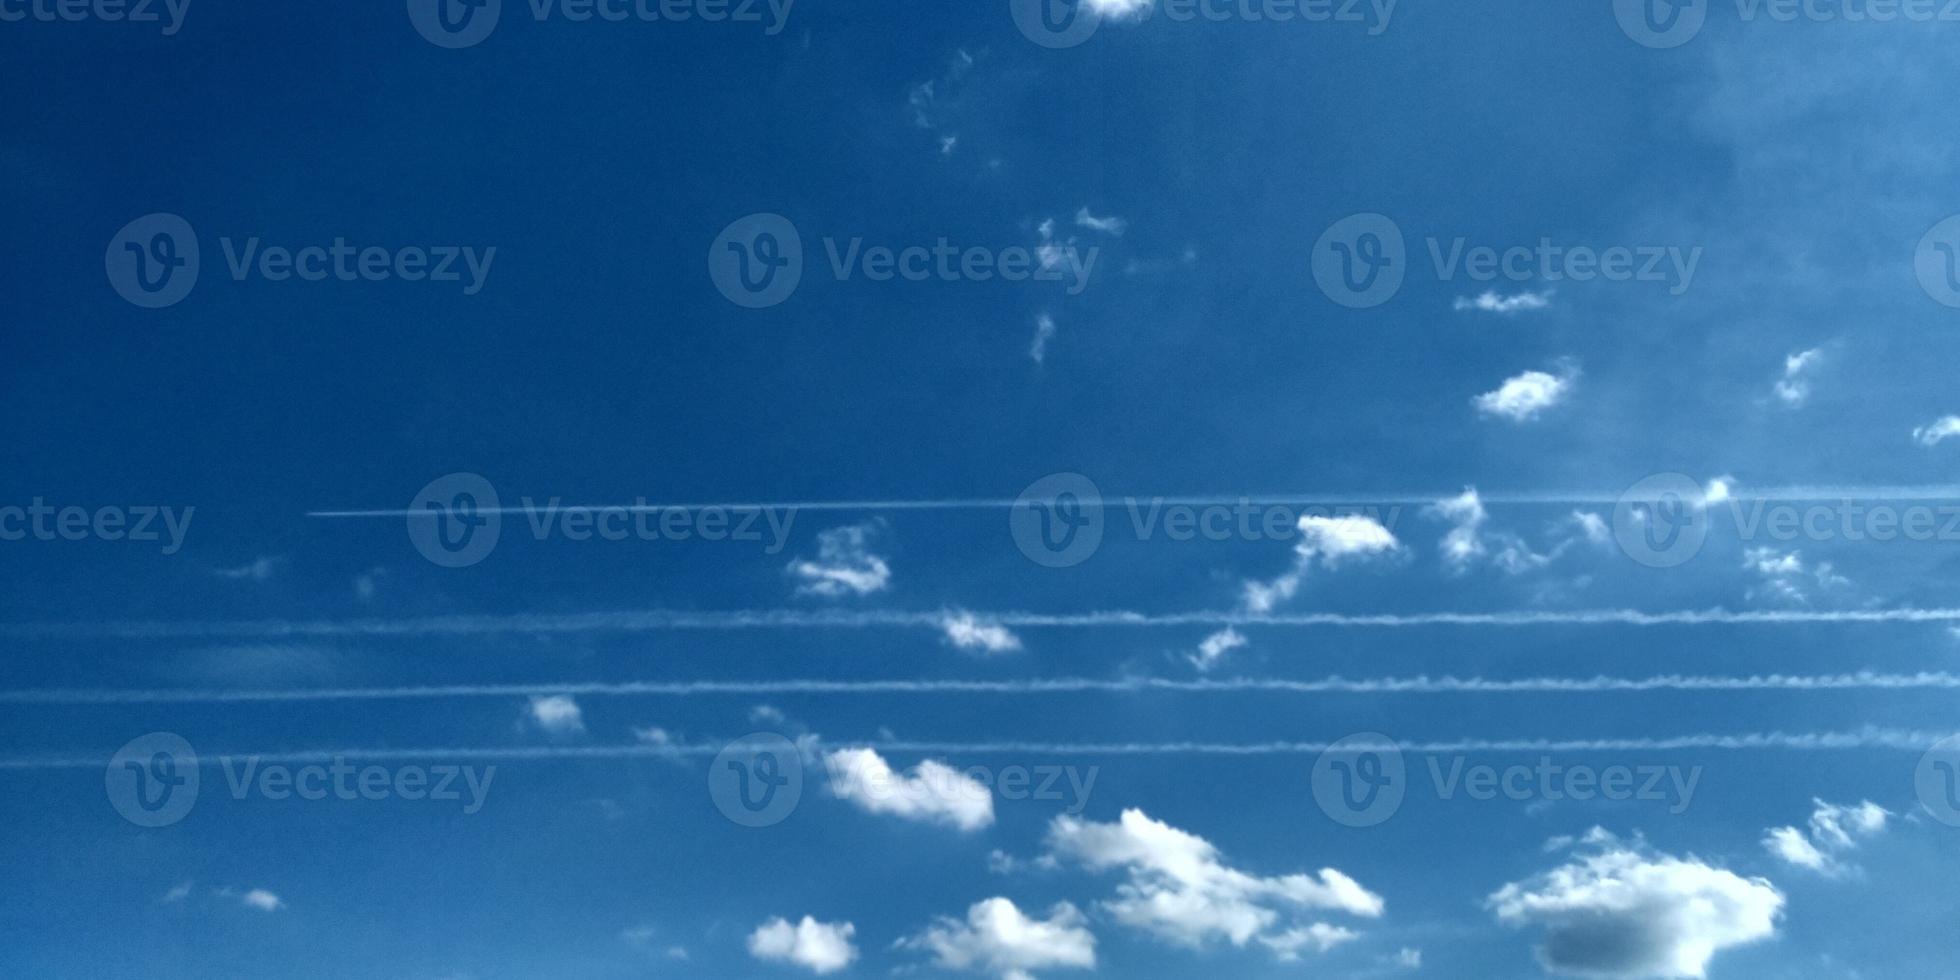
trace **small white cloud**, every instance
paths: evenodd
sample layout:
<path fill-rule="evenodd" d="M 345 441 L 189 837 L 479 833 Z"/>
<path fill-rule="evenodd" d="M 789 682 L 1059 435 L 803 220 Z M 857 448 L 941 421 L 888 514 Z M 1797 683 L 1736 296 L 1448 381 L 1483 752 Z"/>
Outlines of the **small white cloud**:
<path fill-rule="evenodd" d="M 1608 544 L 1612 538 L 1612 530 L 1600 514 L 1590 512 L 1574 511 L 1570 516 L 1571 522 L 1577 527 L 1588 542 L 1595 544 Z"/>
<path fill-rule="evenodd" d="M 1200 643 L 1197 654 L 1187 658 L 1200 672 L 1212 670 L 1229 651 L 1247 646 L 1249 641 L 1232 627 L 1226 628 L 1208 636 Z"/>
<path fill-rule="evenodd" d="M 1928 447 L 1935 446 L 1946 439 L 1960 434 L 1960 416 L 1947 415 L 1927 425 L 1917 428 L 1913 431 L 1913 439 L 1921 445 Z"/>
<path fill-rule="evenodd" d="M 844 969 L 857 959 L 858 951 L 851 942 L 856 927 L 850 922 L 822 923 L 807 915 L 794 925 L 779 916 L 764 923 L 748 936 L 747 945 L 750 955 L 760 960 L 793 964 L 823 975 Z"/>
<path fill-rule="evenodd" d="M 1044 312 L 1036 316 L 1036 333 L 1029 350 L 1030 357 L 1037 364 L 1045 363 L 1047 347 L 1057 330 L 1056 320 L 1049 314 Z"/>
<path fill-rule="evenodd" d="M 936 966 L 945 970 L 986 972 L 1008 980 L 1032 980 L 1032 971 L 1054 969 L 1095 969 L 1095 939 L 1081 913 L 1070 903 L 1057 904 L 1044 920 L 1029 916 L 1004 897 L 993 897 L 970 906 L 964 921 L 942 916 L 920 934 L 900 941 L 899 947 L 931 953 Z"/>
<path fill-rule="evenodd" d="M 941 625 L 947 640 L 960 650 L 976 650 L 991 654 L 1001 654 L 1021 650 L 1022 644 L 1018 637 L 1001 625 L 983 622 L 970 612 L 943 614 Z"/>
<path fill-rule="evenodd" d="M 849 595 L 864 596 L 885 590 L 890 586 L 891 570 L 885 559 L 870 552 L 869 543 L 881 527 L 878 521 L 830 529 L 818 534 L 819 554 L 816 560 L 800 559 L 789 566 L 790 573 L 801 581 L 797 591 L 801 594 L 833 598 Z"/>
<path fill-rule="evenodd" d="M 1774 389 L 1776 396 L 1782 403 L 1791 408 L 1799 408 L 1807 402 L 1812 392 L 1812 375 L 1823 359 L 1822 348 L 1803 351 L 1786 357 L 1783 376 L 1775 383 Z"/>
<path fill-rule="evenodd" d="M 1652 851 L 1639 841 L 1623 842 L 1597 828 L 1584 841 L 1593 851 L 1527 881 L 1508 884 L 1487 899 L 1499 922 L 1513 926 L 1541 926 L 1545 934 L 1537 956 L 1547 972 L 1596 980 L 1663 980 L 1706 977 L 1709 963 L 1720 951 L 1773 937 L 1786 899 L 1768 880 L 1743 877 L 1692 858 L 1683 859 Z"/>
<path fill-rule="evenodd" d="M 174 903 L 186 900 L 191 894 L 194 884 L 188 880 L 170 889 L 160 900 L 164 903 Z"/>
<path fill-rule="evenodd" d="M 1563 555 L 1572 543 L 1570 537 L 1548 553 L 1538 553 L 1519 535 L 1500 530 L 1486 530 L 1489 516 L 1478 492 L 1472 486 L 1459 496 L 1440 501 L 1425 510 L 1428 515 L 1453 524 L 1440 543 L 1440 549 L 1448 566 L 1459 575 L 1487 557 L 1493 565 L 1508 574 L 1516 575 L 1546 567 Z M 1584 518 L 1589 517 L 1604 531 L 1604 523 L 1595 515 L 1573 514 L 1584 533 L 1591 537 L 1593 530 Z"/>
<path fill-rule="evenodd" d="M 1093 215 L 1087 207 L 1083 207 L 1076 213 L 1075 222 L 1077 226 L 1113 236 L 1120 237 L 1127 230 L 1127 222 L 1122 218 L 1113 216 L 1101 217 Z"/>
<path fill-rule="evenodd" d="M 572 697 L 561 695 L 534 696 L 529 699 L 528 711 L 530 719 L 544 732 L 555 735 L 576 734 L 585 731 L 581 708 Z"/>
<path fill-rule="evenodd" d="M 260 888 L 254 888 L 239 896 L 240 902 L 247 907 L 266 912 L 274 912 L 286 907 L 285 902 L 277 895 L 267 890 Z"/>
<path fill-rule="evenodd" d="M 1727 502 L 1733 499 L 1733 492 L 1736 481 L 1731 475 L 1712 479 L 1704 488 L 1700 505 L 1704 507 Z"/>
<path fill-rule="evenodd" d="M 964 773 L 936 760 L 924 760 L 905 774 L 896 773 L 876 751 L 862 748 L 831 751 L 824 758 L 832 794 L 870 813 L 891 815 L 910 820 L 948 825 L 969 832 L 990 826 L 994 820 L 993 799 L 989 788 Z"/>
<path fill-rule="evenodd" d="M 1770 853 L 1784 862 L 1828 876 L 1836 877 L 1853 869 L 1843 861 L 1843 854 L 1856 848 L 1860 839 L 1877 835 L 1885 830 L 1892 813 L 1868 801 L 1850 807 L 1830 804 L 1821 800 L 1814 800 L 1815 809 L 1810 820 L 1808 833 L 1788 826 L 1766 830 L 1763 845 Z"/>
<path fill-rule="evenodd" d="M 1302 516 L 1296 524 L 1302 539 L 1295 545 L 1295 564 L 1288 572 L 1269 582 L 1245 582 L 1243 588 L 1243 602 L 1248 612 L 1266 614 L 1297 593 L 1298 587 L 1317 559 L 1324 569 L 1330 570 L 1351 559 L 1363 559 L 1389 555 L 1399 551 L 1400 545 L 1392 533 L 1378 521 L 1365 515 L 1347 515 L 1332 517 Z"/>
<path fill-rule="evenodd" d="M 1494 291 L 1487 291 L 1474 298 L 1460 297 L 1455 300 L 1454 310 L 1458 312 L 1482 312 L 1503 315 L 1511 315 L 1522 312 L 1548 309 L 1554 292 L 1548 290 L 1541 292 L 1524 292 L 1504 297 Z"/>
<path fill-rule="evenodd" d="M 1390 965 L 1400 968 L 1412 970 L 1421 968 L 1422 962 L 1422 953 L 1420 949 L 1405 947 L 1388 959 Z"/>
<path fill-rule="evenodd" d="M 1540 371 L 1529 371 L 1506 380 L 1497 390 L 1477 396 L 1473 402 L 1480 413 L 1522 423 L 1533 420 L 1568 397 L 1580 374 L 1575 367 L 1567 367 L 1558 375 Z"/>

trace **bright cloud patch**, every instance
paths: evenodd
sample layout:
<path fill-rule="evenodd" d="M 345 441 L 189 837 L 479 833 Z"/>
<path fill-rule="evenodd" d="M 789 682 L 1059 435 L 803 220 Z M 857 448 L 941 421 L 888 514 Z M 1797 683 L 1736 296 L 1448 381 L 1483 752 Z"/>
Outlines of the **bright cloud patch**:
<path fill-rule="evenodd" d="M 1086 7 L 1092 12 L 1098 15 L 1118 20 L 1141 16 L 1148 8 L 1153 0 L 1084 0 Z"/>
<path fill-rule="evenodd" d="M 1747 879 L 1691 858 L 1683 859 L 1656 853 L 1639 841 L 1624 842 L 1597 828 L 1585 840 L 1593 853 L 1576 855 L 1571 862 L 1529 880 L 1506 885 L 1488 899 L 1489 906 L 1505 925 L 1543 927 L 1544 941 L 1537 952 L 1544 969 L 1557 974 L 1600 980 L 1704 978 L 1712 958 L 1722 950 L 1773 937 L 1785 897 L 1763 878 Z"/>
<path fill-rule="evenodd" d="M 1569 368 L 1558 375 L 1540 371 L 1529 371 L 1506 380 L 1497 390 L 1478 396 L 1473 403 L 1481 414 L 1503 418 L 1515 422 L 1525 422 L 1533 420 L 1568 397 L 1578 377 L 1577 369 Z"/>
<path fill-rule="evenodd" d="M 1927 425 L 1915 429 L 1913 433 L 1914 440 L 1923 446 L 1932 447 L 1948 438 L 1960 435 L 1960 416 L 1949 415 Z"/>
<path fill-rule="evenodd" d="M 937 967 L 947 970 L 970 970 L 995 974 L 1007 980 L 1029 980 L 1034 970 L 1095 968 L 1095 939 L 1085 926 L 1084 918 L 1075 907 L 1065 902 L 1054 907 L 1046 920 L 1029 917 L 1006 898 L 994 897 L 975 904 L 968 911 L 965 921 L 943 916 L 917 936 L 900 941 L 899 946 L 931 953 Z"/>
<path fill-rule="evenodd" d="M 847 800 L 868 812 L 949 825 L 965 831 L 979 830 L 994 823 L 993 797 L 987 787 L 963 773 L 937 761 L 925 760 L 905 774 L 896 773 L 883 758 L 871 749 L 846 749 L 829 752 L 825 757 L 831 792 L 838 798 Z"/>
<path fill-rule="evenodd" d="M 1075 220 L 1076 226 L 1114 236 L 1120 236 L 1127 230 L 1127 222 L 1122 218 L 1113 216 L 1101 217 L 1092 214 L 1087 207 L 1083 207 L 1076 213 Z"/>
<path fill-rule="evenodd" d="M 1246 646 L 1249 640 L 1230 626 L 1222 630 L 1207 637 L 1200 644 L 1197 654 L 1187 658 L 1199 671 L 1208 671 L 1217 666 L 1229 651 Z"/>
<path fill-rule="evenodd" d="M 1824 352 L 1820 349 L 1812 349 L 1786 356 L 1783 376 L 1775 383 L 1774 390 L 1777 397 L 1784 405 L 1797 409 L 1807 402 L 1812 392 L 1812 375 L 1822 360 Z"/>
<path fill-rule="evenodd" d="M 799 923 L 793 925 L 785 919 L 774 918 L 761 925 L 747 938 L 749 954 L 760 960 L 793 964 L 823 975 L 844 969 L 857 958 L 858 952 L 851 941 L 856 929 L 852 923 L 823 923 L 805 915 Z"/>
<path fill-rule="evenodd" d="M 1348 515 L 1332 517 L 1309 515 L 1300 518 L 1297 525 L 1302 540 L 1295 546 L 1296 560 L 1293 569 L 1271 582 L 1247 582 L 1244 586 L 1244 603 L 1249 612 L 1261 614 L 1268 613 L 1295 594 L 1305 575 L 1317 559 L 1325 568 L 1332 569 L 1345 560 L 1390 554 L 1398 550 L 1399 545 L 1393 534 L 1376 519 L 1363 515 Z"/>
<path fill-rule="evenodd" d="M 943 616 L 941 626 L 947 640 L 959 649 L 996 654 L 1018 651 L 1023 646 L 1017 636 L 1001 625 L 983 622 L 972 614 L 965 612 Z"/>
<path fill-rule="evenodd" d="M 1842 874 L 1850 868 L 1842 859 L 1843 854 L 1856 848 L 1859 839 L 1874 836 L 1884 831 L 1892 813 L 1868 801 L 1854 806 L 1841 806 L 1815 800 L 1815 810 L 1810 820 L 1808 834 L 1795 827 L 1770 828 L 1762 843 L 1770 853 L 1787 863 L 1830 876 Z"/>
<path fill-rule="evenodd" d="M 529 717 L 541 730 L 553 735 L 582 733 L 584 728 L 581 708 L 572 697 L 560 695 L 531 697 L 528 706 Z"/>
<path fill-rule="evenodd" d="M 790 573 L 801 581 L 798 593 L 832 598 L 853 595 L 861 596 L 883 591 L 889 587 L 891 571 L 886 560 L 868 551 L 869 541 L 878 529 L 876 522 L 831 529 L 818 534 L 819 554 L 817 560 L 798 560 L 789 566 Z"/>
<path fill-rule="evenodd" d="M 1458 297 L 1453 305 L 1456 312 L 1482 312 L 1503 315 L 1511 315 L 1522 312 L 1543 310 L 1549 308 L 1552 295 L 1550 290 L 1542 292 L 1525 292 L 1508 296 L 1501 295 L 1494 291 L 1488 291 L 1474 298 Z"/>
<path fill-rule="evenodd" d="M 1240 948 L 1255 940 L 1286 960 L 1305 951 L 1322 951 L 1354 937 L 1348 930 L 1323 923 L 1297 921 L 1304 912 L 1331 911 L 1372 919 L 1384 912 L 1384 901 L 1336 869 L 1323 869 L 1319 873 L 1261 877 L 1227 866 L 1215 846 L 1202 838 L 1154 820 L 1139 810 L 1126 810 L 1118 823 L 1100 824 L 1063 816 L 1052 822 L 1047 843 L 1053 858 L 1073 861 L 1093 870 L 1123 869 L 1129 878 L 1102 907 L 1115 920 L 1174 944 L 1196 948 L 1220 939 Z"/>

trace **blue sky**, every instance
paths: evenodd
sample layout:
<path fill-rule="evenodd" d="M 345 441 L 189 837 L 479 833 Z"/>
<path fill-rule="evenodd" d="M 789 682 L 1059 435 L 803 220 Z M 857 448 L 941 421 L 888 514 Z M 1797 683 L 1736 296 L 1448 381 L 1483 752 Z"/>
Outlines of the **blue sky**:
<path fill-rule="evenodd" d="M 1234 4 L 1018 4 L 601 4 L 377 4 L 373 10 L 156 3 L 135 23 L 109 5 L 0 1 L 5 286 L 0 485 L 0 741 L 0 974 L 44 977 L 1188 977 L 1938 977 L 1953 973 L 1960 765 L 1955 718 L 1960 338 L 1960 139 L 1949 120 L 1958 26 L 1934 4 L 1721 2 Z"/>

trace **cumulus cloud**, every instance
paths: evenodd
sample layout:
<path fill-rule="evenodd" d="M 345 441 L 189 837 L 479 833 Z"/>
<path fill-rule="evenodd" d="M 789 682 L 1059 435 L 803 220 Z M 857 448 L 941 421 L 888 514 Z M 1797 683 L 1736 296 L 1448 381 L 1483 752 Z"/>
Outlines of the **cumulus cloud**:
<path fill-rule="evenodd" d="M 1122 20 L 1141 17 L 1148 9 L 1153 0 L 1084 0 L 1087 7 L 1092 13 L 1115 20 Z"/>
<path fill-rule="evenodd" d="M 1567 520 L 1554 525 L 1555 532 L 1563 528 L 1564 538 L 1548 552 L 1540 553 L 1516 533 L 1488 528 L 1489 515 L 1477 490 L 1472 486 L 1458 496 L 1437 502 L 1426 509 L 1425 514 L 1453 525 L 1440 542 L 1439 549 L 1447 566 L 1459 574 L 1486 560 L 1505 573 L 1515 575 L 1543 568 L 1558 560 L 1581 537 L 1594 543 L 1605 543 L 1610 537 L 1610 531 L 1600 515 L 1574 511 Z"/>
<path fill-rule="evenodd" d="M 1044 364 L 1047 346 L 1056 333 L 1057 325 L 1052 315 L 1044 312 L 1036 316 L 1036 333 L 1029 350 L 1030 357 L 1037 364 Z"/>
<path fill-rule="evenodd" d="M 822 923 L 807 915 L 794 925 L 780 917 L 765 922 L 750 934 L 746 942 L 750 954 L 760 960 L 793 964 L 823 975 L 844 969 L 857 959 L 858 952 L 851 941 L 856 927 L 850 922 Z"/>
<path fill-rule="evenodd" d="M 1128 222 L 1117 216 L 1100 217 L 1093 215 L 1087 207 L 1080 208 L 1075 217 L 1075 224 L 1079 227 L 1118 237 L 1126 231 Z"/>
<path fill-rule="evenodd" d="M 1706 978 L 1709 963 L 1720 951 L 1773 937 L 1785 897 L 1765 879 L 1742 877 L 1691 857 L 1683 859 L 1656 852 L 1639 840 L 1623 841 L 1597 828 L 1583 842 L 1588 852 L 1574 855 L 1568 863 L 1526 881 L 1507 884 L 1487 899 L 1488 905 L 1504 925 L 1542 927 L 1545 937 L 1536 954 L 1547 972 L 1595 980 Z"/>
<path fill-rule="evenodd" d="M 1258 614 L 1268 613 L 1295 594 L 1305 575 L 1317 559 L 1324 568 L 1333 569 L 1346 560 L 1392 554 L 1400 548 L 1393 534 L 1376 519 L 1361 514 L 1329 517 L 1309 515 L 1300 518 L 1297 525 L 1301 538 L 1295 547 L 1295 565 L 1290 571 L 1269 582 L 1245 582 L 1243 600 L 1247 611 Z"/>
<path fill-rule="evenodd" d="M 1953 436 L 1960 436 L 1960 416 L 1948 415 L 1926 425 L 1914 429 L 1912 438 L 1922 446 L 1931 447 Z"/>
<path fill-rule="evenodd" d="M 990 973 L 1008 980 L 1030 980 L 1033 971 L 1052 969 L 1095 969 L 1095 939 L 1078 909 L 1067 903 L 1056 904 L 1045 919 L 1030 917 L 1004 897 L 993 897 L 970 906 L 964 921 L 942 916 L 920 934 L 900 941 L 899 947 L 931 953 L 939 969 Z"/>
<path fill-rule="evenodd" d="M 531 721 L 547 734 L 562 735 L 582 733 L 585 729 L 580 706 L 572 697 L 560 695 L 530 697 L 528 711 Z"/>
<path fill-rule="evenodd" d="M 1066 816 L 1054 818 L 1047 840 L 1051 858 L 1075 862 L 1094 871 L 1123 870 L 1128 878 L 1102 907 L 1116 921 L 1177 945 L 1196 948 L 1221 940 L 1239 948 L 1256 941 L 1283 959 L 1296 958 L 1302 951 L 1322 951 L 1354 937 L 1348 929 L 1300 919 L 1303 914 L 1326 911 L 1373 919 L 1383 915 L 1384 901 L 1338 870 L 1326 867 L 1315 875 L 1299 874 L 1263 878 L 1228 866 L 1216 847 L 1202 838 L 1153 819 L 1139 810 L 1126 810 L 1117 823 L 1097 823 Z"/>
<path fill-rule="evenodd" d="M 1813 580 L 1818 588 L 1826 590 L 1841 588 L 1850 584 L 1849 580 L 1835 572 L 1834 566 L 1828 562 L 1818 562 L 1814 567 L 1807 567 L 1800 552 L 1779 553 L 1773 547 L 1747 548 L 1744 557 L 1744 566 L 1758 574 L 1762 581 L 1748 591 L 1748 597 L 1797 604 L 1808 604 L 1810 600 L 1807 583 Z"/>
<path fill-rule="evenodd" d="M 1515 422 L 1533 421 L 1547 410 L 1561 403 L 1568 397 L 1580 374 L 1576 367 L 1566 366 L 1557 375 L 1541 371 L 1529 371 L 1506 380 L 1497 390 L 1477 396 L 1473 401 L 1480 414 L 1502 418 Z"/>
<path fill-rule="evenodd" d="M 1770 853 L 1786 863 L 1833 877 L 1853 869 L 1841 857 L 1857 847 L 1859 839 L 1874 836 L 1885 831 L 1892 813 L 1868 801 L 1852 806 L 1833 805 L 1817 799 L 1807 832 L 1791 826 L 1772 828 L 1766 831 L 1763 844 Z"/>
<path fill-rule="evenodd" d="M 1812 392 L 1812 376 L 1823 360 L 1823 349 L 1811 349 L 1786 356 L 1783 376 L 1775 383 L 1774 391 L 1778 399 L 1785 405 L 1791 408 L 1801 407 L 1807 402 Z"/>
<path fill-rule="evenodd" d="M 948 825 L 969 832 L 990 826 L 995 819 L 991 791 L 972 777 L 935 760 L 924 760 L 905 774 L 896 773 L 875 750 L 861 748 L 830 751 L 825 757 L 831 793 L 871 813 L 891 815 L 905 819 Z"/>
<path fill-rule="evenodd" d="M 1200 643 L 1197 654 L 1186 658 L 1201 672 L 1212 670 L 1220 662 L 1229 651 L 1246 646 L 1249 640 L 1233 628 L 1228 627 L 1207 637 Z"/>
<path fill-rule="evenodd" d="M 1458 312 L 1482 312 L 1503 315 L 1511 315 L 1522 312 L 1543 310 L 1549 308 L 1553 292 L 1548 290 L 1540 292 L 1524 292 L 1508 296 L 1501 295 L 1494 291 L 1487 291 L 1474 298 L 1460 297 L 1455 300 L 1454 310 Z"/>
<path fill-rule="evenodd" d="M 819 552 L 817 560 L 800 559 L 789 566 L 790 573 L 801 581 L 797 593 L 831 598 L 868 595 L 888 589 L 892 572 L 885 559 L 870 552 L 868 543 L 880 528 L 880 522 L 873 521 L 864 524 L 834 528 L 818 534 Z"/>
<path fill-rule="evenodd" d="M 958 649 L 979 651 L 990 654 L 998 654 L 1019 651 L 1022 647 L 1020 639 L 1008 629 L 998 624 L 984 622 L 970 612 L 945 613 L 940 624 L 947 640 Z"/>

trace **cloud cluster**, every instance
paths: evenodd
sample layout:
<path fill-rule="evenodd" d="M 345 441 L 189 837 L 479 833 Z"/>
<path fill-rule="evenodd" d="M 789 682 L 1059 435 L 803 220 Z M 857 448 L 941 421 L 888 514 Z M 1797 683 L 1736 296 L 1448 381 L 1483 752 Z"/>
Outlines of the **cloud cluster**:
<path fill-rule="evenodd" d="M 891 570 L 885 559 L 870 552 L 868 543 L 880 528 L 877 522 L 828 529 L 818 535 L 819 553 L 816 560 L 797 560 L 789 566 L 789 573 L 801 581 L 797 593 L 832 598 L 850 595 L 863 596 L 886 590 L 890 586 Z"/>
<path fill-rule="evenodd" d="M 805 968 L 820 976 L 842 970 L 856 960 L 859 952 L 851 942 L 856 927 L 850 922 L 824 923 L 806 915 L 795 925 L 780 917 L 765 922 L 751 933 L 747 941 L 749 953 L 759 960 L 787 963 Z"/>
<path fill-rule="evenodd" d="M 1815 808 L 1809 823 L 1808 833 L 1790 825 L 1766 830 L 1763 845 L 1770 853 L 1786 863 L 1831 877 L 1839 876 L 1853 869 L 1841 859 L 1844 854 L 1856 848 L 1860 839 L 1884 832 L 1892 813 L 1868 801 L 1852 806 L 1833 805 L 1820 800 L 1814 800 Z"/>
<path fill-rule="evenodd" d="M 871 813 L 891 815 L 905 819 L 950 825 L 966 832 L 990 826 L 995 821 L 992 794 L 986 786 L 944 763 L 925 759 L 906 774 L 897 773 L 876 751 L 861 748 L 836 750 L 824 755 L 831 793 Z"/>
<path fill-rule="evenodd" d="M 1074 906 L 1064 902 L 1051 909 L 1046 920 L 1027 915 L 1007 898 L 993 897 L 970 906 L 964 920 L 942 916 L 920 934 L 900 941 L 899 948 L 929 952 L 940 969 L 991 973 L 1007 980 L 1029 980 L 1036 969 L 1092 969 L 1096 966 L 1095 937 L 1085 926 L 1085 919 Z"/>
<path fill-rule="evenodd" d="M 1317 560 L 1324 568 L 1331 569 L 1348 560 L 1393 554 L 1399 550 L 1399 543 L 1391 532 L 1375 518 L 1362 515 L 1324 516 L 1307 515 L 1300 518 L 1297 525 L 1301 540 L 1295 546 L 1295 564 L 1291 570 L 1270 582 L 1246 582 L 1243 587 L 1243 602 L 1247 611 L 1258 614 L 1268 613 L 1295 595 L 1305 575 Z"/>
<path fill-rule="evenodd" d="M 1564 366 L 1556 374 L 1540 371 L 1528 371 L 1508 379 L 1496 390 L 1477 396 L 1472 402 L 1481 414 L 1520 423 L 1534 420 L 1551 408 L 1565 401 L 1578 380 L 1579 372 L 1575 366 Z"/>

